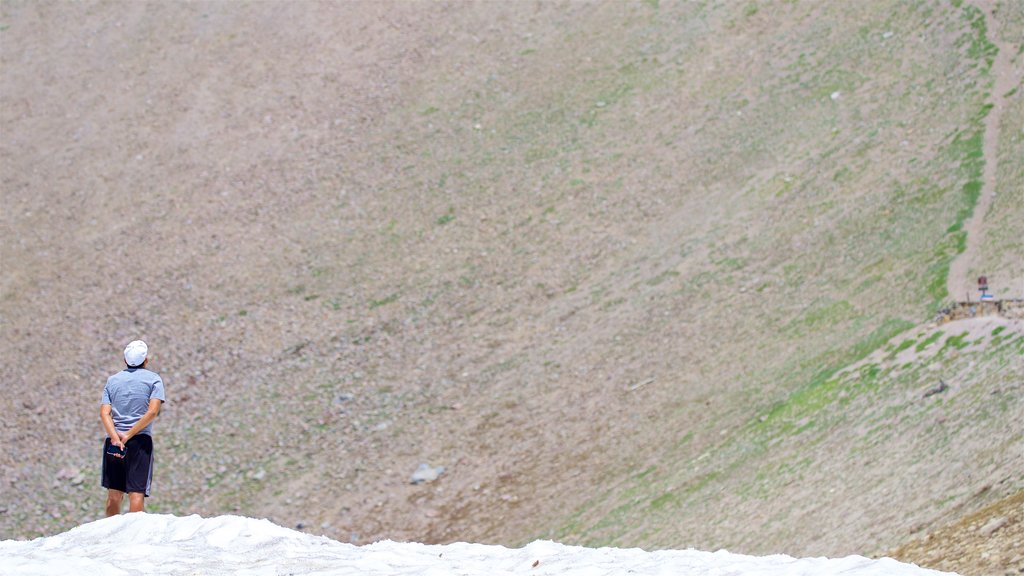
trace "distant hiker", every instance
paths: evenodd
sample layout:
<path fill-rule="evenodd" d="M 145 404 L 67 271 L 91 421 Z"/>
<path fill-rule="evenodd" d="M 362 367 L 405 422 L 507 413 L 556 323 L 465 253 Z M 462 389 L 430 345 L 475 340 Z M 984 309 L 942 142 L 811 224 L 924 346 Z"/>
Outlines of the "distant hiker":
<path fill-rule="evenodd" d="M 109 377 L 103 391 L 101 406 L 101 422 L 107 435 L 104 444 L 101 483 L 108 491 L 106 513 L 107 517 L 120 514 L 125 492 L 129 494 L 129 512 L 144 512 L 144 499 L 150 495 L 153 466 L 152 422 L 158 415 L 165 398 L 164 385 L 159 375 L 147 369 L 148 359 L 148 348 L 144 341 L 136 340 L 129 343 L 124 350 L 125 369 Z"/>

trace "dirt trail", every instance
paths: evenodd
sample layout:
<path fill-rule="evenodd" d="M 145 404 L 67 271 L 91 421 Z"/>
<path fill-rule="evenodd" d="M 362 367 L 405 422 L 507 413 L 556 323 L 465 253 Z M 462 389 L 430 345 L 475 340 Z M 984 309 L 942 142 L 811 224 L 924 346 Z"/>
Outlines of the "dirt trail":
<path fill-rule="evenodd" d="M 947 282 L 947 290 L 951 298 L 958 300 L 972 297 L 976 288 L 976 280 L 971 273 L 971 267 L 984 240 L 984 221 L 995 193 L 998 167 L 998 146 L 1002 113 L 1005 106 L 1006 94 L 1021 82 L 1021 70 L 1015 67 L 1012 62 L 1014 47 L 1005 41 L 999 20 L 994 16 L 996 0 L 978 0 L 977 5 L 984 13 L 990 40 L 997 46 L 998 52 L 992 67 L 994 82 L 990 101 L 993 106 L 986 118 L 983 145 L 983 154 L 985 162 L 982 187 L 979 199 L 972 216 L 966 223 L 967 242 L 965 251 L 952 261 Z"/>

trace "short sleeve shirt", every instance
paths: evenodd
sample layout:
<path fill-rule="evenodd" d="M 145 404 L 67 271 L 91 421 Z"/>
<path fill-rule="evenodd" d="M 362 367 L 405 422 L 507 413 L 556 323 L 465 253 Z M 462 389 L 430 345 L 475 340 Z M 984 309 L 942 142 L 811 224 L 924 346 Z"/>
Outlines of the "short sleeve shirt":
<path fill-rule="evenodd" d="M 110 404 L 115 429 L 120 432 L 126 432 L 140 420 L 146 412 L 150 401 L 154 399 L 166 401 L 163 382 L 158 374 L 143 368 L 127 368 L 109 377 L 104 389 L 101 404 Z M 139 433 L 152 435 L 152 423 Z"/>

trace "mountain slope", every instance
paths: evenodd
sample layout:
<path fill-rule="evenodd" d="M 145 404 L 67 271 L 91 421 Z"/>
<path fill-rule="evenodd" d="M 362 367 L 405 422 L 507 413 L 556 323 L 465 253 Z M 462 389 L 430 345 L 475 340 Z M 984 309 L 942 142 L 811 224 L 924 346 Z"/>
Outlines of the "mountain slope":
<path fill-rule="evenodd" d="M 96 515 L 96 405 L 100 389 L 124 342 L 140 336 L 149 342 L 172 399 L 158 425 L 160 460 L 154 509 L 176 513 L 242 511 L 354 541 L 382 538 L 519 543 L 550 534 L 570 542 L 839 554 L 872 551 L 897 544 L 909 522 L 940 523 L 948 506 L 972 509 L 1021 486 L 1019 473 L 977 498 L 971 495 L 992 479 L 937 472 L 934 443 L 905 441 L 897 432 L 918 433 L 935 409 L 908 400 L 934 382 L 925 372 L 880 376 L 907 397 L 890 405 L 920 419 L 885 433 L 860 456 L 829 449 L 877 415 L 870 394 L 855 394 L 852 414 L 833 413 L 836 389 L 856 384 L 845 370 L 902 341 L 946 302 L 948 265 L 960 251 L 984 166 L 982 147 L 995 51 L 983 12 L 970 3 L 580 4 L 309 4 L 65 5 L 5 3 L 2 9 L 3 237 L 2 332 L 3 429 L 4 535 L 48 533 Z M 999 450 L 981 454 L 970 429 L 956 429 L 953 460 L 1015 471 L 1019 403 L 983 416 Z M 838 473 L 883 495 L 912 494 L 849 523 L 823 510 Z M 1019 354 L 984 341 L 964 357 L 1019 382 Z M 1000 174 L 1013 172 L 1020 90 L 1006 99 Z M 924 455 L 947 503 L 919 509 L 932 495 L 902 481 Z M 991 239 L 1024 219 L 1010 188 L 993 201 Z M 802 410 L 825 410 L 836 423 L 795 435 L 784 409 L 795 403 Z M 880 478 L 858 464 L 895 445 L 910 461 L 883 459 L 902 473 Z M 447 467 L 437 483 L 411 486 L 408 477 L 421 461 Z M 1018 249 L 981 248 L 999 270 L 1022 260 Z M 748 522 L 750 508 L 766 501 L 793 515 Z M 943 358 L 936 366 L 958 372 L 962 389 L 982 387 L 980 377 Z M 783 454 L 805 453 L 806 472 L 777 469 Z M 1009 3 L 994 12 L 1012 31 L 1019 15 Z M 41 462 L 34 447 L 58 444 Z M 783 485 L 803 473 L 807 486 Z M 36 488 L 56 483 L 45 499 Z"/>

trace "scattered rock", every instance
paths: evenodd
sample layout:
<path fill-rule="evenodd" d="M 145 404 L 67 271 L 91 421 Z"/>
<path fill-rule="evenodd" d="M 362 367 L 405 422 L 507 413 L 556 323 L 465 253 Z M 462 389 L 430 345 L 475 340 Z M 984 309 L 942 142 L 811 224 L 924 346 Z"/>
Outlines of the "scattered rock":
<path fill-rule="evenodd" d="M 927 398 L 933 395 L 938 394 L 944 392 L 948 390 L 948 386 L 941 378 L 938 385 L 929 389 L 923 394 L 923 398 Z"/>
<path fill-rule="evenodd" d="M 443 466 L 433 467 L 426 463 L 421 463 L 411 477 L 411 483 L 415 485 L 423 483 L 428 483 L 436 480 L 445 469 Z"/>
<path fill-rule="evenodd" d="M 990 520 L 983 526 L 979 529 L 979 533 L 983 536 L 988 537 L 1006 525 L 1009 520 L 1005 517 L 995 517 Z"/>

